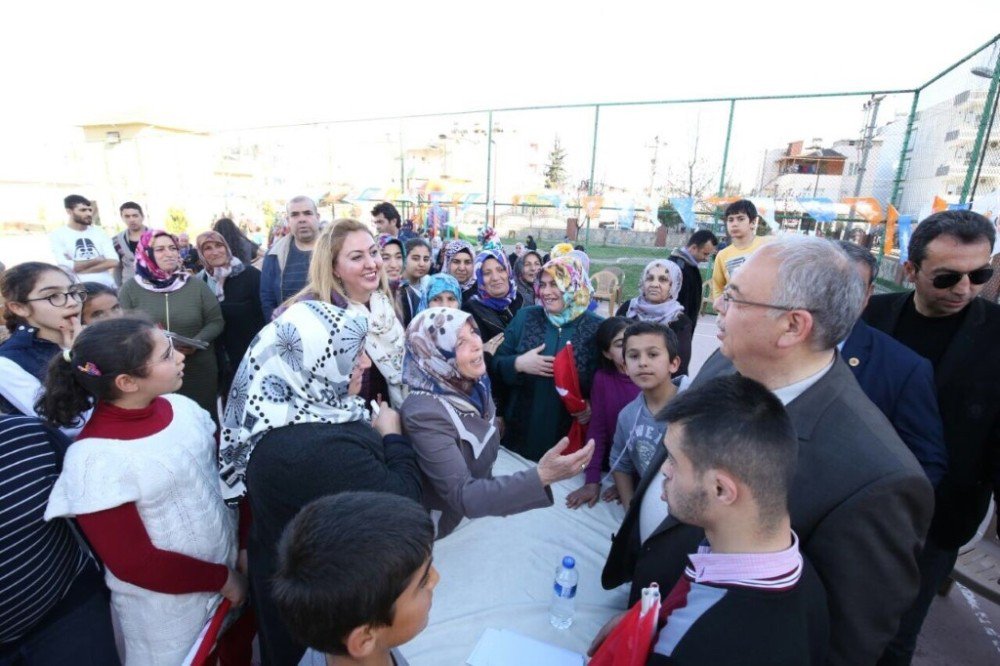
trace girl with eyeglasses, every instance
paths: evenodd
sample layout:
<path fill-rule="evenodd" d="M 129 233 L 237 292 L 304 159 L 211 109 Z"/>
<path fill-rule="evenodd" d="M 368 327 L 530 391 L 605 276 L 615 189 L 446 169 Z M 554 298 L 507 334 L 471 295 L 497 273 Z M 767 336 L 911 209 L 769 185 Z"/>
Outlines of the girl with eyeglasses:
<path fill-rule="evenodd" d="M 81 329 L 80 315 L 87 291 L 66 272 L 57 266 L 40 262 L 27 262 L 12 267 L 5 272 L 0 280 L 0 292 L 5 302 L 3 311 L 5 324 L 11 336 L 0 347 L 0 413 L 35 416 L 34 402 L 38 399 L 46 367 L 51 358 L 70 346 Z M 76 434 L 71 429 L 67 434 Z"/>
<path fill-rule="evenodd" d="M 45 381 L 45 394 L 38 406 L 42 417 L 61 428 L 74 425 L 78 413 L 92 406 L 93 413 L 77 440 L 66 451 L 62 469 L 49 497 L 44 519 L 75 518 L 105 568 L 105 581 L 111 592 L 111 603 L 121 621 L 126 666 L 181 664 L 222 597 L 238 606 L 246 600 L 248 581 L 237 569 L 236 513 L 223 502 L 216 461 L 215 424 L 193 400 L 177 394 L 184 376 L 185 356 L 175 349 L 170 338 L 146 319 L 130 316 L 97 321 L 82 331 L 70 349 L 51 359 Z"/>

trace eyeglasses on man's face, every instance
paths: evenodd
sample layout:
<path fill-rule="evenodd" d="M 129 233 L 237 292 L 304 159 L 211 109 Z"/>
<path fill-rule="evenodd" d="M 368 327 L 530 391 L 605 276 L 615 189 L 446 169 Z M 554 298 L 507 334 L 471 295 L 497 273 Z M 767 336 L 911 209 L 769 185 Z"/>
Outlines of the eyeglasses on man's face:
<path fill-rule="evenodd" d="M 723 309 L 728 309 L 731 304 L 761 307 L 779 310 L 787 312 L 798 310 L 802 310 L 812 312 L 809 308 L 781 305 L 751 301 L 738 298 L 733 294 L 730 287 L 726 287 L 723 291 L 720 297 L 720 303 Z"/>

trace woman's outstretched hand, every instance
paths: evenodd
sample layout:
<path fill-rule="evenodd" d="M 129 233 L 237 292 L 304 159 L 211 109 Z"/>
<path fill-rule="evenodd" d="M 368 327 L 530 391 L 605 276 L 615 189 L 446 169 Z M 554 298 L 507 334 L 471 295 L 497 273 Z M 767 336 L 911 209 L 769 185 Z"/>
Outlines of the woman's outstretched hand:
<path fill-rule="evenodd" d="M 570 443 L 568 437 L 564 437 L 543 455 L 538 464 L 538 471 L 541 482 L 545 487 L 555 482 L 570 478 L 579 474 L 585 469 L 593 454 L 595 445 L 594 440 L 590 440 L 587 444 L 578 451 L 565 455 L 561 455 Z"/>

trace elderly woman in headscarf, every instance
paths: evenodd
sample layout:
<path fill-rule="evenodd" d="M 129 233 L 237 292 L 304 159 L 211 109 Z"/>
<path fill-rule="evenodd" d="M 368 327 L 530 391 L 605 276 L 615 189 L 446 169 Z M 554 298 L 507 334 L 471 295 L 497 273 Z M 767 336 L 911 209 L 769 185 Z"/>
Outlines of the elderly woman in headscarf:
<path fill-rule="evenodd" d="M 524 306 L 535 304 L 534 283 L 543 263 L 541 255 L 537 251 L 531 250 L 527 250 L 523 255 L 518 258 L 514 265 L 514 270 L 517 289 L 522 298 Z"/>
<path fill-rule="evenodd" d="M 478 253 L 475 262 L 475 270 L 477 293 L 463 305 L 463 310 L 471 314 L 484 341 L 484 351 L 488 363 L 503 340 L 503 333 L 523 304 L 523 300 L 517 289 L 515 279 L 507 259 L 502 250 L 490 249 Z M 504 413 L 508 391 L 506 385 L 491 374 L 490 377 L 493 382 L 493 397 L 499 413 Z M 505 427 L 501 418 L 501 430 Z"/>
<path fill-rule="evenodd" d="M 308 503 L 320 497 L 347 491 L 379 491 L 401 495 L 419 501 L 422 492 L 414 451 L 402 433 L 399 415 L 384 402 L 372 420 L 360 394 L 363 374 L 372 363 L 365 351 L 369 317 L 320 301 L 304 301 L 291 306 L 262 330 L 237 370 L 225 413 L 219 457 L 223 499 L 235 504 L 246 494 L 254 518 L 248 546 L 250 584 L 264 663 L 297 664 L 305 649 L 293 641 L 272 600 L 270 580 L 277 567 L 276 546 L 287 523 Z"/>
<path fill-rule="evenodd" d="M 444 248 L 444 259 L 442 268 L 443 272 L 450 274 L 457 280 L 462 291 L 462 304 L 466 303 L 470 298 L 477 293 L 475 272 L 474 268 L 475 252 L 473 247 L 469 242 L 462 240 L 455 240 L 448 243 Z"/>
<path fill-rule="evenodd" d="M 511 389 L 506 409 L 507 435 L 504 443 L 526 457 L 537 461 L 550 445 L 568 433 L 573 419 L 585 424 L 589 421 L 590 407 L 572 416 L 564 406 L 553 381 L 553 362 L 555 354 L 570 342 L 584 398 L 588 397 L 599 357 L 595 337 L 601 318 L 589 311 L 592 288 L 579 261 L 569 256 L 549 262 L 543 266 L 536 283 L 536 305 L 521 308 L 505 331 L 503 343 L 491 359 L 490 365 L 495 377 Z"/>
<path fill-rule="evenodd" d="M 464 517 L 512 514 L 554 503 L 549 484 L 577 475 L 593 454 L 593 443 L 570 455 L 560 455 L 568 442 L 562 441 L 542 455 L 537 467 L 501 477 L 493 477 L 492 470 L 501 443 L 483 353 L 483 344 L 474 320 L 468 313 L 445 308 L 431 308 L 420 313 L 408 326 L 403 375 L 410 391 L 401 409 L 404 429 L 413 442 L 424 481 L 424 504 L 430 509 L 442 512 L 438 522 L 438 538 L 448 535 Z"/>
<path fill-rule="evenodd" d="M 220 390 L 224 396 L 228 391 L 234 374 L 252 340 L 265 324 L 260 297 L 260 272 L 255 267 L 244 263 L 233 254 L 226 239 L 217 231 L 206 231 L 197 236 L 195 246 L 204 267 L 196 276 L 210 287 L 219 301 L 225 326 L 217 341 L 217 360 L 219 364 Z"/>
<path fill-rule="evenodd" d="M 638 296 L 623 303 L 615 314 L 636 320 L 659 323 L 671 328 L 677 336 L 679 345 L 678 352 L 681 359 L 681 363 L 675 376 L 687 375 L 691 354 L 694 325 L 677 299 L 682 285 L 682 272 L 677 264 L 667 259 L 657 259 L 648 263 L 642 273 L 640 280 L 640 292 Z"/>
<path fill-rule="evenodd" d="M 217 295 L 204 281 L 195 279 L 184 269 L 177 238 L 162 230 L 146 230 L 139 239 L 135 254 L 135 276 L 120 287 L 119 303 L 125 310 L 138 310 L 144 312 L 159 326 L 165 330 L 203 343 L 205 348 L 201 349 L 175 342 L 175 349 L 185 355 L 185 366 L 183 384 L 177 392 L 195 401 L 217 422 L 218 367 L 213 342 L 223 332 L 224 320 Z"/>

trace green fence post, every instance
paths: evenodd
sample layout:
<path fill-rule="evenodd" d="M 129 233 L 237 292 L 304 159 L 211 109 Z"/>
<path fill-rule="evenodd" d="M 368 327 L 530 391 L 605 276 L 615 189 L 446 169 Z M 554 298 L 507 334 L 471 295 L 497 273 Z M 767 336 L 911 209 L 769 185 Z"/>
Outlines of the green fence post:
<path fill-rule="evenodd" d="M 960 205 L 966 203 L 970 191 L 972 187 L 974 177 L 981 154 L 985 150 L 986 130 L 992 115 L 994 100 L 997 94 L 998 84 L 1000 84 L 1000 58 L 998 58 L 986 97 L 969 164 L 959 201 Z"/>
<path fill-rule="evenodd" d="M 905 169 L 909 147 L 916 115 L 920 92 L 920 88 L 913 91 L 913 98 L 910 112 L 908 118 L 901 149 L 899 161 L 897 168 L 896 175 L 893 182 L 893 189 L 890 201 L 892 205 L 898 209 L 900 205 L 900 200 L 902 189 L 903 176 Z"/>
<path fill-rule="evenodd" d="M 594 187 L 595 169 L 599 119 L 600 105 L 594 105 L 594 127 L 592 143 L 592 150 L 590 176 L 588 190 L 588 195 L 593 195 Z M 589 247 L 590 241 L 590 235 L 591 221 L 590 216 L 588 213 L 585 242 Z"/>
<path fill-rule="evenodd" d="M 727 128 L 727 132 L 725 140 L 723 157 L 718 194 L 719 197 L 723 196 L 725 187 L 725 176 L 728 158 L 728 153 L 730 142 L 736 100 L 731 98 Z"/>

